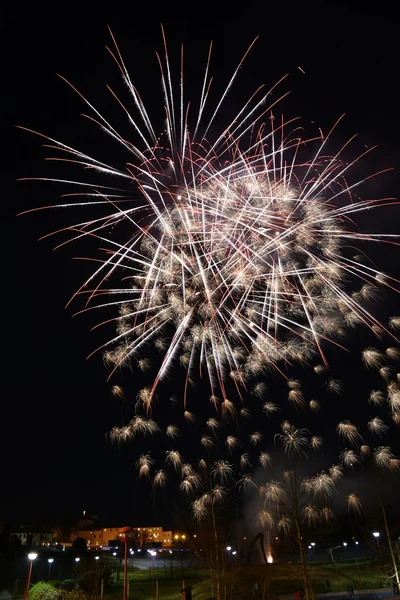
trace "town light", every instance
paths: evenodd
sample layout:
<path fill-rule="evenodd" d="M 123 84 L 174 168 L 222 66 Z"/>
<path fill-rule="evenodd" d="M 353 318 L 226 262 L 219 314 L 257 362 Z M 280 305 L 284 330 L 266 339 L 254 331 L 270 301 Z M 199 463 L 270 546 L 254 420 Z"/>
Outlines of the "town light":
<path fill-rule="evenodd" d="M 95 556 L 95 560 L 99 560 L 100 557 L 99 556 Z"/>
<path fill-rule="evenodd" d="M 76 557 L 75 560 L 76 564 L 77 563 L 80 561 L 80 557 Z"/>
<path fill-rule="evenodd" d="M 227 546 L 226 549 L 228 552 L 231 551 L 232 547 L 231 549 L 231 546 Z"/>
<path fill-rule="evenodd" d="M 126 526 L 119 529 L 119 536 L 122 537 L 124 544 L 124 564 L 123 587 L 123 600 L 127 600 L 128 594 L 128 581 L 127 577 L 128 567 L 128 534 L 134 530 L 130 527 Z"/>
<path fill-rule="evenodd" d="M 273 558 L 272 555 L 269 555 L 267 558 L 267 562 L 270 564 L 274 563 L 273 562 Z"/>
<path fill-rule="evenodd" d="M 29 595 L 29 591 L 31 578 L 33 562 L 37 557 L 37 553 L 29 553 L 28 556 L 29 562 L 30 560 L 27 578 L 27 582 L 26 584 L 24 596 L 24 600 L 28 600 Z"/>
<path fill-rule="evenodd" d="M 380 546 L 379 542 L 380 532 L 374 531 L 372 534 L 376 540 L 378 551 L 379 554 L 380 552 Z"/>
<path fill-rule="evenodd" d="M 48 558 L 48 562 L 49 566 L 48 571 L 48 579 L 50 579 L 50 576 L 52 564 L 54 562 L 54 558 Z"/>
<path fill-rule="evenodd" d="M 316 545 L 315 542 L 311 542 L 310 545 L 313 547 Z"/>
<path fill-rule="evenodd" d="M 347 542 L 343 542 L 343 546 L 346 547 L 347 547 L 348 543 L 347 545 Z"/>

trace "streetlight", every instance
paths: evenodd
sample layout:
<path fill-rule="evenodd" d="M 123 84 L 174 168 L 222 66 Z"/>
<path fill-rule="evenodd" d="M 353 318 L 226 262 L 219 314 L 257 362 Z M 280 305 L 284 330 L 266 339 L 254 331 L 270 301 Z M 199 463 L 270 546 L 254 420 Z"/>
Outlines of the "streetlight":
<path fill-rule="evenodd" d="M 229 553 L 230 552 L 232 548 L 230 547 L 232 546 L 227 546 L 226 549 Z"/>
<path fill-rule="evenodd" d="M 310 545 L 313 547 L 316 545 L 315 542 L 311 542 Z"/>
<path fill-rule="evenodd" d="M 132 532 L 132 527 L 124 527 L 120 529 L 119 530 L 120 534 L 124 542 L 124 581 L 123 596 L 123 600 L 127 600 L 127 562 L 128 540 L 128 533 Z"/>
<path fill-rule="evenodd" d="M 346 543 L 348 542 L 343 542 L 343 546 L 346 548 L 348 544 Z"/>
<path fill-rule="evenodd" d="M 29 591 L 31 578 L 33 561 L 37 558 L 37 553 L 28 553 L 28 558 L 30 562 L 28 571 L 27 580 L 24 596 L 24 600 L 28 600 Z"/>
<path fill-rule="evenodd" d="M 329 546 L 328 551 L 330 555 L 331 559 L 332 565 L 335 565 L 335 562 L 333 552 L 335 550 L 340 548 L 342 547 L 338 545 L 334 547 Z"/>
<path fill-rule="evenodd" d="M 157 552 L 153 550 L 148 550 L 148 551 L 152 557 L 152 600 L 155 600 L 154 587 L 154 582 L 155 572 L 154 565 L 155 557 L 157 554 Z"/>
<path fill-rule="evenodd" d="M 95 560 L 99 560 L 100 557 L 99 556 L 95 556 Z"/>
<path fill-rule="evenodd" d="M 80 560 L 80 557 L 75 557 L 75 561 L 77 564 Z"/>
<path fill-rule="evenodd" d="M 375 532 L 372 533 L 375 539 L 376 539 L 378 551 L 378 555 L 380 552 L 380 546 L 379 542 L 380 532 L 375 531 Z"/>
<path fill-rule="evenodd" d="M 48 573 L 48 579 L 50 579 L 51 568 L 53 561 L 54 563 L 54 558 L 49 558 L 48 561 L 49 566 Z"/>

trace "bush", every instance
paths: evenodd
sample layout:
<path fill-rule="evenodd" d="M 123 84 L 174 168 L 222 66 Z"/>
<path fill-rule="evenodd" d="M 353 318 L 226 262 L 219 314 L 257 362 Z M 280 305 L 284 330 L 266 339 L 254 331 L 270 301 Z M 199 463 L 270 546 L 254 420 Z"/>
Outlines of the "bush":
<path fill-rule="evenodd" d="M 29 593 L 29 600 L 57 600 L 58 592 L 55 587 L 46 582 L 42 581 L 32 586 Z"/>
<path fill-rule="evenodd" d="M 62 591 L 58 593 L 57 600 L 88 600 L 89 598 L 88 594 L 87 594 L 81 590 L 74 590 L 69 592 L 67 591 Z"/>
<path fill-rule="evenodd" d="M 60 586 L 61 590 L 70 591 L 74 590 L 76 586 L 76 584 L 75 580 L 69 579 L 65 579 L 67 580 L 62 581 Z"/>
<path fill-rule="evenodd" d="M 56 579 L 52 582 L 40 582 L 32 586 L 32 587 L 29 593 L 29 600 L 88 600 L 88 595 L 81 590 L 74 589 L 70 588 L 70 592 L 66 589 L 57 589 L 52 583 L 60 584 Z M 66 584 L 68 587 L 75 586 L 75 582 L 72 580 L 66 580 L 61 583 L 61 588 Z"/>
<path fill-rule="evenodd" d="M 56 580 L 51 580 L 47 581 L 47 584 L 52 586 L 52 587 L 56 589 L 60 588 L 61 583 L 60 581 L 55 579 Z"/>

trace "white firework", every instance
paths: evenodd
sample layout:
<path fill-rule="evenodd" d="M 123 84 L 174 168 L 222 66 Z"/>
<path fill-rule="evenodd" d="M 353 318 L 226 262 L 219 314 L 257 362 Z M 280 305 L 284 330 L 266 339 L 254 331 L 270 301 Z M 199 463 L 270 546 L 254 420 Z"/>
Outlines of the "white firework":
<path fill-rule="evenodd" d="M 361 499 L 354 493 L 352 493 L 347 496 L 347 502 L 349 510 L 358 514 L 361 514 L 362 510 L 362 504 Z"/>
<path fill-rule="evenodd" d="M 391 329 L 396 330 L 400 330 L 400 317 L 396 316 L 392 316 L 389 321 L 389 325 Z"/>
<path fill-rule="evenodd" d="M 312 436 L 310 440 L 310 447 L 314 450 L 316 450 L 320 449 L 323 445 L 323 439 L 319 436 Z"/>
<path fill-rule="evenodd" d="M 266 452 L 261 452 L 259 456 L 259 461 L 261 465 L 263 468 L 267 468 L 271 463 L 272 460 L 270 455 Z"/>
<path fill-rule="evenodd" d="M 400 384 L 396 382 L 390 382 L 387 388 L 388 394 L 388 400 L 390 407 L 394 412 L 399 411 L 400 411 Z"/>
<path fill-rule="evenodd" d="M 369 401 L 370 404 L 379 406 L 385 403 L 386 399 L 384 394 L 382 391 L 378 390 L 373 390 L 370 392 Z"/>
<path fill-rule="evenodd" d="M 254 433 L 250 435 L 249 440 L 251 444 L 255 446 L 256 445 L 262 441 L 263 437 L 263 435 L 259 432 L 254 432 Z"/>
<path fill-rule="evenodd" d="M 184 364 L 187 384 L 192 384 L 197 376 L 206 375 L 212 394 L 222 395 L 221 414 L 231 418 L 236 411 L 226 397 L 228 384 L 246 390 L 246 380 L 285 363 L 307 363 L 317 354 L 322 364 L 313 367 L 318 374 L 325 369 L 324 344 L 333 344 L 346 327 L 368 326 L 373 332 L 381 326 L 364 304 L 376 298 L 376 286 L 392 287 L 392 279 L 360 260 L 350 259 L 341 249 L 368 240 L 381 243 L 392 236 L 370 233 L 352 225 L 359 213 L 388 204 L 388 199 L 362 200 L 353 196 L 360 181 L 348 185 L 346 175 L 359 156 L 346 165 L 339 151 L 327 154 L 333 131 L 323 137 L 314 155 L 303 160 L 301 153 L 307 142 L 297 126 L 290 131 L 284 119 L 277 127 L 271 109 L 281 99 L 259 85 L 228 121 L 223 121 L 223 103 L 239 73 L 243 57 L 220 97 L 210 94 L 210 51 L 197 102 L 186 93 L 182 62 L 179 79 L 174 80 L 165 43 L 163 56 L 157 54 L 162 78 L 160 109 L 165 125 L 163 131 L 157 131 L 137 89 L 132 82 L 114 38 L 113 55 L 135 110 L 131 113 L 113 91 L 118 106 L 133 129 L 122 132 L 87 99 L 79 93 L 97 128 L 126 154 L 126 165 L 108 163 L 49 137 L 47 146 L 69 165 L 77 165 L 93 175 L 92 180 L 50 178 L 75 189 L 63 206 L 101 207 L 101 214 L 63 228 L 77 241 L 86 237 L 99 241 L 105 252 L 76 295 L 87 294 L 87 310 L 111 306 L 119 309 L 116 337 L 102 345 L 106 362 L 114 369 L 132 362 L 145 372 L 151 365 L 145 350 L 155 346 L 162 356 L 151 385 L 140 391 L 138 399 L 148 410 L 161 383 L 167 379 L 176 364 Z M 349 280 L 360 285 L 360 292 L 347 293 L 343 282 Z M 120 287 L 111 288 L 107 285 L 117 272 L 123 273 Z M 303 404 L 298 388 L 291 389 L 291 402 Z M 340 386 L 331 380 L 327 389 L 340 394 Z M 390 328 L 399 329 L 400 317 L 391 317 Z M 369 352 L 367 362 L 379 360 Z M 105 185 L 95 178 L 105 178 Z"/>
<path fill-rule="evenodd" d="M 219 461 L 214 462 L 211 469 L 211 474 L 214 478 L 222 483 L 224 483 L 232 476 L 233 472 L 233 468 L 231 464 L 226 461 L 222 460 L 217 460 Z"/>
<path fill-rule="evenodd" d="M 139 471 L 139 477 L 148 477 L 155 462 L 156 461 L 152 458 L 150 453 L 149 453 L 145 455 L 141 455 L 138 459 L 136 463 L 136 465 Z"/>
<path fill-rule="evenodd" d="M 229 435 L 228 435 L 225 441 L 226 446 L 229 452 L 231 452 L 237 447 L 240 445 L 239 441 L 235 436 Z"/>
<path fill-rule="evenodd" d="M 371 450 L 369 446 L 365 444 L 364 444 L 360 446 L 360 452 L 361 456 L 368 456 L 371 452 Z"/>
<path fill-rule="evenodd" d="M 381 446 L 373 450 L 375 451 L 373 453 L 375 463 L 380 469 L 393 471 L 399 469 L 399 460 L 395 456 L 389 446 Z"/>
<path fill-rule="evenodd" d="M 342 382 L 338 380 L 331 378 L 327 383 L 327 389 L 330 393 L 334 393 L 340 395 L 342 391 Z"/>
<path fill-rule="evenodd" d="M 279 439 L 282 443 L 286 454 L 290 457 L 300 454 L 306 455 L 305 454 L 304 448 L 308 447 L 310 442 L 308 436 L 309 432 L 305 429 L 299 429 L 294 427 L 289 424 L 289 426 L 284 428 L 282 425 L 282 434 L 279 434 L 275 437 Z"/>
<path fill-rule="evenodd" d="M 383 353 L 375 348 L 371 347 L 363 349 L 362 355 L 362 359 L 364 363 L 367 367 L 373 368 L 379 368 L 385 361 L 385 357 Z"/>
<path fill-rule="evenodd" d="M 288 387 L 292 390 L 301 389 L 302 385 L 302 383 L 300 380 L 290 379 L 287 382 Z"/>
<path fill-rule="evenodd" d="M 352 468 L 360 464 L 360 458 L 353 449 L 346 449 L 341 453 L 340 458 L 342 461 L 344 466 L 347 467 Z"/>
<path fill-rule="evenodd" d="M 250 454 L 248 453 L 243 453 L 240 457 L 240 465 L 241 469 L 245 469 L 246 468 L 251 467 Z"/>
<path fill-rule="evenodd" d="M 166 436 L 172 438 L 170 439 L 175 439 L 179 437 L 180 432 L 178 427 L 175 425 L 169 425 L 166 430 Z"/>
<path fill-rule="evenodd" d="M 381 436 L 385 434 L 389 429 L 389 428 L 379 417 L 375 417 L 368 422 L 368 429 L 369 429 L 371 433 Z"/>
<path fill-rule="evenodd" d="M 214 447 L 214 441 L 209 436 L 203 435 L 200 440 L 200 442 L 205 448 L 210 449 Z"/>
<path fill-rule="evenodd" d="M 149 418 L 145 418 L 140 416 L 135 416 L 129 425 L 130 429 L 132 433 L 132 437 L 134 437 L 138 434 L 147 435 L 153 435 L 161 430 L 158 425 L 154 420 Z"/>
<path fill-rule="evenodd" d="M 305 405 L 305 401 L 303 393 L 301 389 L 291 389 L 289 392 L 288 397 L 289 401 L 293 403 L 295 405 L 300 407 Z"/>
<path fill-rule="evenodd" d="M 400 362 L 400 349 L 395 347 L 388 347 L 386 350 L 386 355 L 392 360 L 398 362 Z"/>
<path fill-rule="evenodd" d="M 339 435 L 342 439 L 346 440 L 355 445 L 362 441 L 361 435 L 359 434 L 358 427 L 347 420 L 340 422 L 337 426 L 337 431 Z"/>
<path fill-rule="evenodd" d="M 218 429 L 219 427 L 220 429 L 220 423 L 217 419 L 213 418 L 209 418 L 206 423 L 207 427 L 211 429 L 213 431 Z"/>
<path fill-rule="evenodd" d="M 182 464 L 182 458 L 180 454 L 177 450 L 170 450 L 166 452 L 166 456 L 165 461 L 166 465 L 169 466 L 173 467 L 177 472 L 180 472 Z"/>
<path fill-rule="evenodd" d="M 188 477 L 188 476 L 193 474 L 194 472 L 193 466 L 192 465 L 188 463 L 184 463 L 181 467 L 181 474 L 183 478 Z"/>
<path fill-rule="evenodd" d="M 267 385 L 263 382 L 259 382 L 253 387 L 252 392 L 253 395 L 261 399 L 264 398 L 267 393 L 268 389 Z"/>
<path fill-rule="evenodd" d="M 257 486 L 253 479 L 251 474 L 243 474 L 238 480 L 236 484 L 240 491 L 247 491 L 252 488 L 256 488 L 257 490 Z"/>
<path fill-rule="evenodd" d="M 336 481 L 340 480 L 343 476 L 343 468 L 339 465 L 332 465 L 334 466 L 330 467 L 329 472 L 330 476 Z"/>
<path fill-rule="evenodd" d="M 160 470 L 155 473 L 155 475 L 153 479 L 153 483 L 154 487 L 160 488 L 161 487 L 165 487 L 167 482 L 167 475 L 164 470 Z"/>
<path fill-rule="evenodd" d="M 394 372 L 393 368 L 389 366 L 384 366 L 379 369 L 379 373 L 381 376 L 385 381 L 389 381 L 393 378 Z"/>
<path fill-rule="evenodd" d="M 319 401 L 313 399 L 313 400 L 310 401 L 309 404 L 310 409 L 316 412 L 318 412 L 320 409 L 320 405 Z"/>
<path fill-rule="evenodd" d="M 263 406 L 263 411 L 268 414 L 272 414 L 279 411 L 280 409 L 278 405 L 272 402 L 265 402 Z"/>

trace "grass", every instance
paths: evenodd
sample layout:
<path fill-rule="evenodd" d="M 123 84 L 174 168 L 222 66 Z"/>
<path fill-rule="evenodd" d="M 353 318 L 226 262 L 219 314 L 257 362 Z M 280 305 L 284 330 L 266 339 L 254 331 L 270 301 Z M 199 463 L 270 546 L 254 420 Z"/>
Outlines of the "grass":
<path fill-rule="evenodd" d="M 261 599 L 265 592 L 265 597 L 291 595 L 295 590 L 303 588 L 302 575 L 300 565 L 296 563 L 245 566 L 238 571 L 234 589 L 234 599 Z M 376 561 L 365 560 L 343 562 L 333 566 L 327 563 L 310 563 L 310 573 L 316 594 L 325 592 L 325 581 L 330 580 L 330 592 L 346 592 L 349 585 L 356 589 L 364 591 L 380 588 L 384 585 L 389 568 L 384 567 L 378 568 Z M 192 600 L 205 600 L 213 595 L 207 570 L 184 568 L 183 575 L 185 586 L 192 585 Z M 174 579 L 171 579 L 168 569 L 160 569 L 158 573 L 159 600 L 179 600 L 182 583 L 180 568 L 174 567 Z M 139 599 L 148 600 L 153 597 L 153 591 L 152 574 L 150 570 L 137 570 L 129 573 L 129 595 Z M 122 597 L 122 573 L 119 583 L 111 584 L 107 589 L 104 597 L 108 600 L 115 600 Z M 253 596 L 253 585 L 258 582 L 258 587 Z"/>

